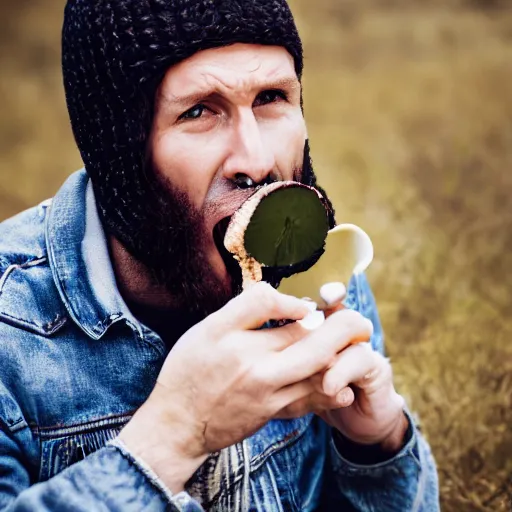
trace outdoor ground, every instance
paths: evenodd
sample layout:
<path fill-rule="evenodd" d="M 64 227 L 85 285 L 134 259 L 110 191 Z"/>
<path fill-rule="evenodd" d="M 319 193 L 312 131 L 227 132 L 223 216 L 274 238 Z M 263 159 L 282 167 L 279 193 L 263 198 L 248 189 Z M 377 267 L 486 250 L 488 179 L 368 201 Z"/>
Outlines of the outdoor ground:
<path fill-rule="evenodd" d="M 419 416 L 439 464 L 443 511 L 512 511 L 512 300 L 512 21 L 512 3 L 487 0 L 293 0 L 292 4 L 306 47 L 305 103 L 314 160 L 322 183 L 334 200 L 340 221 L 357 223 L 368 231 L 375 243 L 376 259 L 369 274 L 378 301 L 399 388 Z M 0 220 L 53 194 L 67 174 L 80 166 L 66 117 L 59 67 L 59 39 L 63 0 L 2 0 L 0 7 L 0 98 Z"/>

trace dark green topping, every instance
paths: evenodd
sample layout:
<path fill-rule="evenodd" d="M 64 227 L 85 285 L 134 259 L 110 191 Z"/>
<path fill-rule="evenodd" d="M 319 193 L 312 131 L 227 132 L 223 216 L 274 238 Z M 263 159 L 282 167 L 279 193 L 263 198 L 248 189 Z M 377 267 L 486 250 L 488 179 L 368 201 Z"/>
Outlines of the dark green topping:
<path fill-rule="evenodd" d="M 315 190 L 309 188 L 297 186 L 279 188 L 262 199 L 258 205 L 245 232 L 244 243 L 247 253 L 261 264 L 270 267 L 283 267 L 297 264 L 309 260 L 323 248 L 329 228 L 327 210 Z"/>

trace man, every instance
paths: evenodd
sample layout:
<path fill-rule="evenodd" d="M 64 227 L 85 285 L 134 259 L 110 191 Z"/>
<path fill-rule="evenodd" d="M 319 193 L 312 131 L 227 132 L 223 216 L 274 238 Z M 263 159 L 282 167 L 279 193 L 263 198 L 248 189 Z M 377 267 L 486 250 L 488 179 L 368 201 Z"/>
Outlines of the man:
<path fill-rule="evenodd" d="M 430 451 L 394 389 L 389 363 L 381 354 L 382 336 L 373 298 L 363 275 L 353 279 L 346 301 L 317 330 L 307 331 L 297 321 L 276 329 L 260 329 L 269 319 L 301 320 L 308 312 L 307 304 L 261 283 L 239 294 L 239 275 L 222 248 L 222 224 L 258 187 L 277 180 L 296 180 L 315 185 L 301 103 L 302 47 L 285 0 L 70 0 L 66 8 L 63 35 L 63 72 L 72 126 L 86 169 L 71 176 L 53 199 L 0 225 L 0 509 L 9 511 L 282 510 L 438 510 L 436 470 Z"/>

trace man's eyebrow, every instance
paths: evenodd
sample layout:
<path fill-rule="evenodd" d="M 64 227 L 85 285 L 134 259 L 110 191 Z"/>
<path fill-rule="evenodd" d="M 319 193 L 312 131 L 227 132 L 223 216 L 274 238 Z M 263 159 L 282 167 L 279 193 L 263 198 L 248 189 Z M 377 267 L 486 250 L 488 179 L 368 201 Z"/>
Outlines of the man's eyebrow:
<path fill-rule="evenodd" d="M 184 108 L 194 105 L 201 101 L 213 96 L 226 96 L 218 87 L 208 87 L 203 89 L 198 89 L 186 95 L 179 95 L 171 93 L 166 93 L 162 91 L 162 97 L 169 106 Z M 301 85 L 297 77 L 287 77 L 276 80 L 256 82 L 251 86 L 251 89 L 261 91 L 267 90 L 282 89 L 292 91 L 298 89 L 300 89 Z"/>

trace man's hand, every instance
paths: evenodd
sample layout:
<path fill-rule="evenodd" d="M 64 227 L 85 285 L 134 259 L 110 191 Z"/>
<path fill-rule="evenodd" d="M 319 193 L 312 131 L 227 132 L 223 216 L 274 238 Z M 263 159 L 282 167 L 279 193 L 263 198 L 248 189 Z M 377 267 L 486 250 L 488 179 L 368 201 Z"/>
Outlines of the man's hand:
<path fill-rule="evenodd" d="M 368 343 L 360 343 L 350 346 L 341 352 L 328 370 L 323 374 L 321 386 L 324 393 L 328 396 L 335 397 L 341 407 L 325 412 L 321 412 L 320 416 L 347 438 L 356 443 L 367 445 L 380 444 L 384 450 L 392 452 L 400 449 L 408 425 L 404 413 L 404 399 L 395 391 L 391 366 L 389 360 L 373 350 Z M 327 301 L 331 304 L 326 312 L 326 318 L 342 314 L 344 308 L 340 303 L 343 295 L 338 292 L 336 301 Z"/>
<path fill-rule="evenodd" d="M 353 442 L 371 445 L 381 443 L 386 450 L 393 451 L 398 448 L 408 425 L 404 421 L 404 399 L 394 390 L 391 367 L 388 360 L 374 351 L 366 344 L 358 344 L 348 348 L 340 354 L 331 368 L 325 373 L 322 384 L 325 395 L 337 397 L 338 402 L 344 405 L 340 408 L 321 414 L 325 420 Z M 402 436 L 397 435 L 398 430 L 402 431 Z"/>
<path fill-rule="evenodd" d="M 303 300 L 281 294 L 266 284 L 259 283 L 231 301 L 223 308 L 195 326 L 180 339 L 167 358 L 151 395 L 120 434 L 120 438 L 133 453 L 143 459 L 175 493 L 179 491 L 209 454 L 236 443 L 251 435 L 273 418 L 299 417 L 311 412 L 322 412 L 339 406 L 335 396 L 326 396 L 320 388 L 318 376 L 328 368 L 337 369 L 338 354 L 352 343 L 367 340 L 372 331 L 363 316 L 351 311 L 342 311 L 334 315 L 315 331 L 307 331 L 297 323 L 274 329 L 258 329 L 268 321 L 283 319 L 300 320 L 310 312 Z"/>

